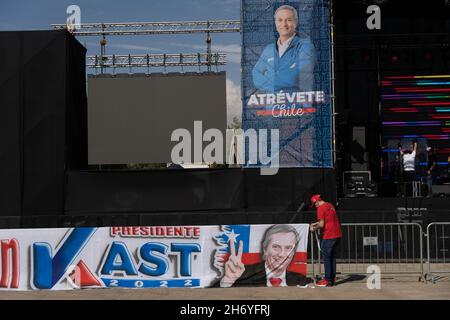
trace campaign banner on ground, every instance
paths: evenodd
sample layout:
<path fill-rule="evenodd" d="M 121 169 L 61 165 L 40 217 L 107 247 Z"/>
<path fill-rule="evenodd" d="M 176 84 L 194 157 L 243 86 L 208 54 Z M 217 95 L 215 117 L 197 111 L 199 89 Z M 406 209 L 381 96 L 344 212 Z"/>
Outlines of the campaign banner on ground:
<path fill-rule="evenodd" d="M 210 226 L 157 226 L 45 229 L 26 229 L 0 230 L 0 263 L 1 269 L 0 290 L 68 290 L 80 288 L 155 288 L 162 287 L 175 288 L 188 287 L 193 288 L 247 286 L 280 286 L 303 285 L 311 281 L 306 277 L 307 269 L 307 243 L 309 226 L 305 224 L 285 224 L 281 225 L 232 225 Z"/>
<path fill-rule="evenodd" d="M 290 1 L 274 0 L 267 1 L 255 0 L 241 0 L 242 13 L 241 17 L 242 39 L 242 61 L 243 125 L 244 132 L 255 132 L 260 140 L 268 140 L 268 158 L 278 157 L 279 167 L 333 167 L 331 79 L 331 61 L 329 15 L 329 0 L 294 0 Z M 246 142 L 245 159 L 247 166 L 256 166 L 261 167 L 267 165 L 256 156 L 262 151 Z M 279 130 L 279 148 L 273 148 L 273 141 L 267 137 L 273 129 Z"/>

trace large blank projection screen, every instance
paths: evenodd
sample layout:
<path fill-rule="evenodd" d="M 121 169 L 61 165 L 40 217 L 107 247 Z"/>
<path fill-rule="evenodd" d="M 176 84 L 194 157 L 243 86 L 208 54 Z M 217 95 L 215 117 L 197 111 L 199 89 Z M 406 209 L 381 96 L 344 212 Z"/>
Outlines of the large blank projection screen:
<path fill-rule="evenodd" d="M 89 164 L 109 164 L 164 163 L 171 162 L 171 149 L 179 142 L 171 142 L 171 133 L 178 128 L 184 128 L 190 131 L 194 145 L 194 121 L 202 121 L 202 131 L 212 128 L 219 128 L 225 138 L 226 122 L 226 77 L 224 72 L 218 73 L 197 73 L 184 74 L 174 73 L 145 76 L 134 75 L 112 76 L 102 75 L 88 77 L 88 135 L 89 141 L 88 152 Z"/>

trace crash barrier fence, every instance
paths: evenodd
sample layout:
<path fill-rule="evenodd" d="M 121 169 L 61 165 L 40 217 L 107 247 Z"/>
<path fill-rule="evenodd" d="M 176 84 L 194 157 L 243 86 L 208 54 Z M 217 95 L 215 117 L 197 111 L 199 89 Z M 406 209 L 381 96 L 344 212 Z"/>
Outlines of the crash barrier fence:
<path fill-rule="evenodd" d="M 434 283 L 439 280 L 448 277 L 450 274 L 450 222 L 436 222 L 428 224 L 426 231 L 427 263 L 425 279 Z"/>
<path fill-rule="evenodd" d="M 373 273 L 373 269 L 368 267 L 376 265 L 382 275 L 394 275 L 417 276 L 420 281 L 430 281 L 434 283 L 443 279 L 449 279 L 450 273 L 450 222 L 434 222 L 427 225 L 425 232 L 419 223 L 357 223 L 341 225 L 342 236 L 335 249 L 337 268 L 337 274 L 344 275 L 361 275 Z M 310 264 L 309 273 L 316 278 L 323 272 L 320 236 L 316 233 L 310 233 L 309 250 Z"/>
<path fill-rule="evenodd" d="M 412 275 L 417 275 L 421 280 L 424 274 L 423 257 L 423 237 L 422 226 L 417 223 L 352 223 L 352 224 L 341 224 L 342 236 L 335 249 L 337 269 L 337 274 L 346 275 L 368 274 L 372 272 L 369 267 L 375 265 L 379 267 L 381 274 Z M 321 242 L 317 233 L 311 233 L 311 252 L 310 254 L 312 267 L 310 269 L 314 277 L 322 273 L 322 262 Z"/>

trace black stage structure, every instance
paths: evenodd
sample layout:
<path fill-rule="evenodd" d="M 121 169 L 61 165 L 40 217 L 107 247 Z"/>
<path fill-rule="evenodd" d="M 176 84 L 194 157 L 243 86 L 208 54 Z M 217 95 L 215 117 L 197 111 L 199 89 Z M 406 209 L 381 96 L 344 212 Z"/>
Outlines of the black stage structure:
<path fill-rule="evenodd" d="M 342 222 L 448 221 L 450 198 L 385 198 L 393 194 L 385 194 L 380 171 L 380 132 L 379 91 L 380 74 L 397 74 L 401 72 L 416 72 L 424 74 L 449 74 L 450 20 L 450 9 L 443 0 L 426 6 L 398 1 L 385 1 L 381 3 L 383 21 L 381 30 L 367 30 L 365 10 L 371 1 L 335 1 L 336 113 L 337 169 L 281 168 L 276 176 L 261 176 L 259 169 L 127 170 L 87 170 L 87 153 L 85 50 L 72 36 L 64 31 L 26 32 L 0 32 L 1 53 L 6 52 L 0 61 L 0 105 L 5 117 L 2 117 L 1 154 L 2 171 L 0 207 L 2 216 L 0 228 L 130 225 L 196 225 L 219 224 L 309 222 L 314 220 L 314 213 L 309 207 L 309 197 L 314 193 L 321 193 L 326 200 L 337 204 Z M 352 156 L 363 166 L 372 172 L 373 180 L 378 183 L 379 197 L 372 198 L 348 199 L 343 197 L 340 178 L 344 171 L 352 170 Z M 439 56 L 432 65 L 415 55 L 404 61 L 401 57 L 411 51 L 416 53 L 433 45 L 433 55 Z M 364 127 L 366 146 L 357 146 L 353 143 L 353 127 Z M 397 48 L 402 63 L 390 64 L 392 48 Z M 354 155 L 362 150 L 368 157 Z"/>
<path fill-rule="evenodd" d="M 382 162 L 383 155 L 382 126 L 381 84 L 385 77 L 396 76 L 450 75 L 450 4 L 446 1 L 430 1 L 425 5 L 419 2 L 397 0 L 393 1 L 349 0 L 345 1 L 334 1 L 334 7 L 336 75 L 336 140 L 338 191 L 339 197 L 344 196 L 342 172 L 363 170 L 371 171 L 372 180 L 378 184 L 378 197 L 396 197 L 398 188 L 394 185 L 393 177 L 384 177 Z M 366 13 L 368 6 L 373 4 L 379 5 L 381 13 L 381 29 L 368 30 L 366 20 L 370 15 Z M 447 162 L 449 142 L 437 141 L 428 141 L 431 145 L 446 144 L 447 150 L 440 155 L 440 161 Z M 421 169 L 418 173 L 425 176 L 425 170 Z M 416 127 L 417 133 L 421 133 L 421 127 Z"/>
<path fill-rule="evenodd" d="M 64 31 L 32 31 L 28 32 L 0 32 L 0 178 L 0 216 L 58 215 L 63 213 L 66 194 L 66 170 L 78 170 L 86 167 L 87 159 L 87 128 L 85 72 L 85 57 L 86 49 L 68 33 Z"/>
<path fill-rule="evenodd" d="M 214 215 L 214 212 L 235 211 L 289 212 L 297 209 L 301 203 L 313 193 L 321 193 L 329 200 L 336 202 L 334 169 L 281 169 L 276 176 L 260 176 L 260 169 L 174 170 L 108 171 L 102 170 L 87 170 L 87 119 L 85 61 L 85 50 L 72 35 L 64 31 L 37 31 L 33 32 L 0 32 L 1 51 L 7 53 L 2 61 L 1 104 L 3 113 L 2 138 L 2 167 L 9 170 L 2 170 L 1 189 L 1 211 L 5 227 L 29 226 L 28 221 L 33 221 L 32 226 L 39 227 L 54 226 L 60 217 L 78 215 L 105 216 L 116 214 L 175 212 L 182 214 L 201 211 Z M 183 224 L 194 224 L 186 215 Z M 168 215 L 164 225 L 174 222 Z"/>
<path fill-rule="evenodd" d="M 294 211 L 314 193 L 321 193 L 325 199 L 335 202 L 335 177 L 332 169 L 282 169 L 274 176 L 260 176 L 260 169 L 233 169 L 181 169 L 169 170 L 98 172 L 88 171 L 84 172 L 74 171 L 68 173 L 67 195 L 65 213 L 73 215 L 90 213 L 97 214 L 107 214 L 125 212 L 181 212 L 208 211 L 212 214 L 216 211 L 250 211 L 280 213 Z"/>

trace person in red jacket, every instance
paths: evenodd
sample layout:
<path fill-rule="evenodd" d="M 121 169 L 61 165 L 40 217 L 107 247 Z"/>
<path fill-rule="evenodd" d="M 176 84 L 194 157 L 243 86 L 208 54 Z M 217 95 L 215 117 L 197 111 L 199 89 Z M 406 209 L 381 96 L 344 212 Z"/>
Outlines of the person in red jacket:
<path fill-rule="evenodd" d="M 342 237 L 342 233 L 340 223 L 334 207 L 331 203 L 326 202 L 321 199 L 320 195 L 316 194 L 311 197 L 311 207 L 315 206 L 317 210 L 317 222 L 310 224 L 310 230 L 314 231 L 318 229 L 322 229 L 323 233 L 321 244 L 321 250 L 325 271 L 325 278 L 315 284 L 318 286 L 323 287 L 335 285 L 336 271 L 336 247 L 340 238 Z"/>

